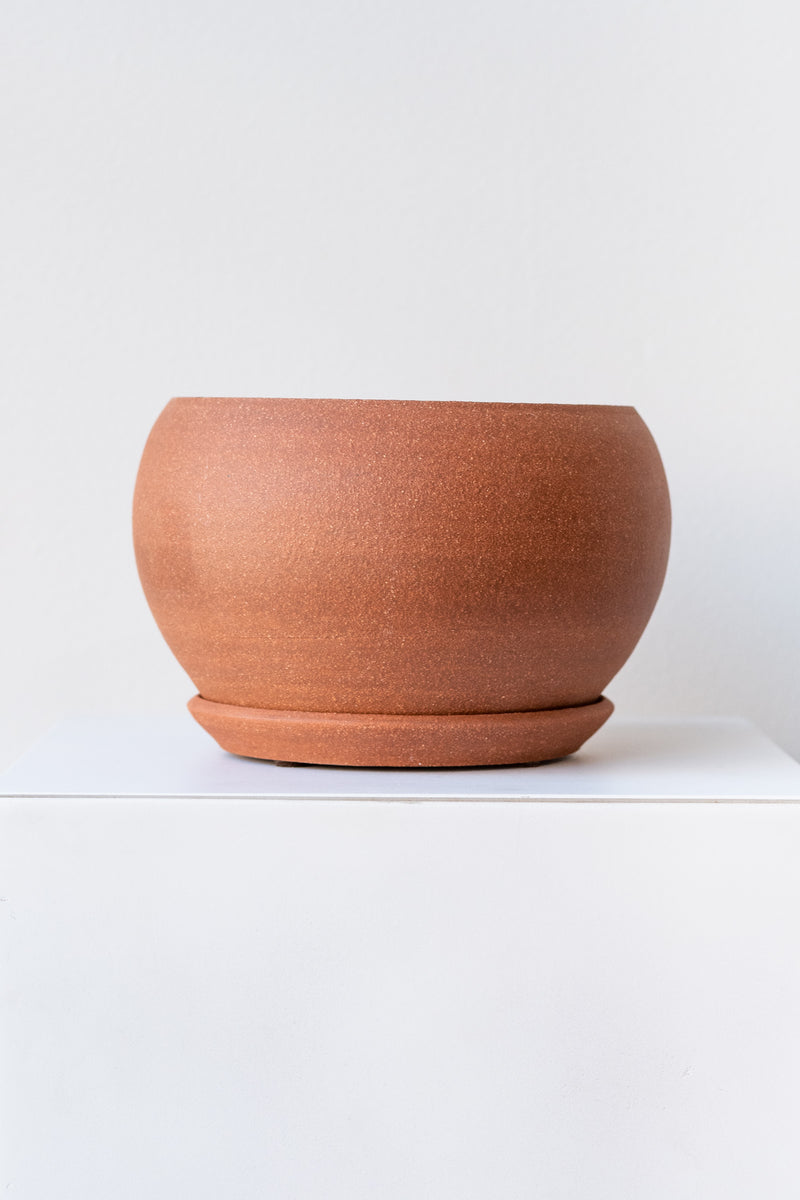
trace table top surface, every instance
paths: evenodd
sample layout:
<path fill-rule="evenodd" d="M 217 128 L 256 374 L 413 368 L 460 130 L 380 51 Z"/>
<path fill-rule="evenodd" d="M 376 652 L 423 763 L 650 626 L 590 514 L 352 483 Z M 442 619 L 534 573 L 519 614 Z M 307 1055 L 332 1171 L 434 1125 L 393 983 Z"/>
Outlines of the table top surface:
<path fill-rule="evenodd" d="M 170 716 L 120 716 L 68 718 L 55 726 L 0 778 L 0 797 L 217 797 L 249 799 L 497 800 L 600 801 L 800 801 L 800 765 L 768 740 L 755 726 L 740 717 L 654 720 L 614 718 L 574 756 L 543 765 L 453 769 L 380 769 L 283 765 L 233 756 L 223 751 L 185 714 Z"/>

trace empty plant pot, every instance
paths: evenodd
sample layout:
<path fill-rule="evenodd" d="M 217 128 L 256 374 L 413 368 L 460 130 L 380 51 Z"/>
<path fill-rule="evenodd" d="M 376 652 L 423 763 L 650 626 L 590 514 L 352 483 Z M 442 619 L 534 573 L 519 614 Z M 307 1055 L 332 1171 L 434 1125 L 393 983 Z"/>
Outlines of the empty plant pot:
<path fill-rule="evenodd" d="M 615 406 L 323 399 L 248 399 L 174 398 L 158 418 L 145 447 L 134 495 L 134 534 L 138 569 L 146 596 L 163 635 L 199 691 L 188 707 L 225 750 L 253 757 L 306 763 L 388 766 L 460 766 L 544 761 L 574 752 L 613 711 L 602 692 L 633 650 L 659 596 L 668 557 L 670 514 L 667 484 L 655 441 L 634 408 Z"/>

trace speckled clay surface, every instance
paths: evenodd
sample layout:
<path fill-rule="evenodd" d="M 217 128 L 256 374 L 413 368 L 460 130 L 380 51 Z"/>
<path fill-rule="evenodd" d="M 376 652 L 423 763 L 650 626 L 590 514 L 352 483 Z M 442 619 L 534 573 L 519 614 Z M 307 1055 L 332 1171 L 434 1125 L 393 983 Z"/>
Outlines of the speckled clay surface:
<path fill-rule="evenodd" d="M 660 591 L 667 560 L 670 522 L 666 480 L 655 442 L 632 407 L 339 400 L 182 398 L 171 401 L 154 426 L 142 458 L 133 506 L 137 564 L 145 593 L 163 634 L 200 693 L 191 710 L 227 750 L 260 758 L 355 765 L 429 766 L 538 761 L 572 752 L 603 723 L 612 705 L 596 703 L 639 639 Z"/>

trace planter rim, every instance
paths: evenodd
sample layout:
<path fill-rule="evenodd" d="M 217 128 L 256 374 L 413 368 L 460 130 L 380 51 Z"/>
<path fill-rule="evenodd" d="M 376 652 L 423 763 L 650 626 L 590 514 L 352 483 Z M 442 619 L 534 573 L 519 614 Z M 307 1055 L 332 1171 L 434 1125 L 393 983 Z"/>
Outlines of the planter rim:
<path fill-rule="evenodd" d="M 335 403 L 405 405 L 420 405 L 442 407 L 461 407 L 482 408 L 487 407 L 525 409 L 592 410 L 596 411 L 605 410 L 617 412 L 639 412 L 633 405 L 578 403 L 478 400 L 421 400 L 374 397 L 326 397 L 251 396 L 180 395 L 172 397 L 172 402 L 203 401 L 226 403 L 268 403 L 278 401 L 291 401 L 299 403 Z"/>

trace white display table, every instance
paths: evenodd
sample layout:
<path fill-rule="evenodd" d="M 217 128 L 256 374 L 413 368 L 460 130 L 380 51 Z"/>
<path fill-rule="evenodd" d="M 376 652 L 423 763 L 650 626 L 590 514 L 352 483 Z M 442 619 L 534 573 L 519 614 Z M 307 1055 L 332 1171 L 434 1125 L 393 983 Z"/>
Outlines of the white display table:
<path fill-rule="evenodd" d="M 1 1043 L 0 1193 L 21 1200 L 504 1200 L 795 1200 L 800 1185 L 800 806 L 800 775 L 800 767 L 743 721 L 612 722 L 572 759 L 540 767 L 408 772 L 277 766 L 226 756 L 189 718 L 85 720 L 63 723 L 0 780 Z"/>

